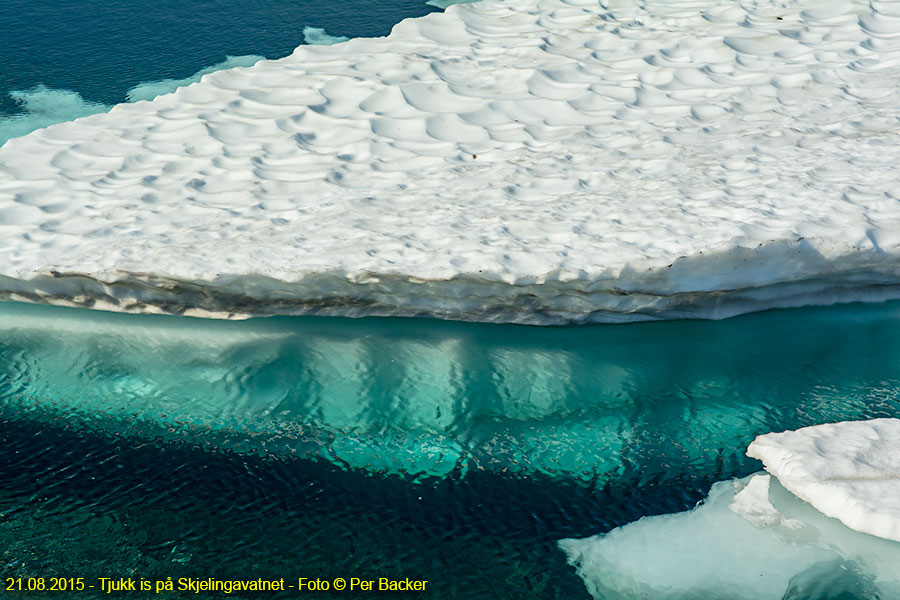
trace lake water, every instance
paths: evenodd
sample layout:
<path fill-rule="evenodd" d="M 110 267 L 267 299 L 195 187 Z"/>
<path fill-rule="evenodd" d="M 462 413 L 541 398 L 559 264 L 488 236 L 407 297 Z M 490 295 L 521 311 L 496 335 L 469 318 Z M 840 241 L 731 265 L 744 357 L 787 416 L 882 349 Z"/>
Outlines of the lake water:
<path fill-rule="evenodd" d="M 439 10 L 420 0 L 394 0 L 362 4 L 345 0 L 256 0 L 245 2 L 230 0 L 160 0 L 148 3 L 138 0 L 5 0 L 0 3 L 0 29 L 3 33 L 3 54 L 0 60 L 0 143 L 40 127 L 102 111 L 128 98 L 128 92 L 140 85 L 188 78 L 208 68 L 251 64 L 260 57 L 274 59 L 288 55 L 308 38 L 321 42 L 321 36 L 303 34 L 305 28 L 321 29 L 332 36 L 371 37 L 387 35 L 393 26 L 404 18 L 421 16 Z M 175 85 L 157 87 L 158 91 L 174 91 Z M 239 58 L 227 63 L 229 57 Z"/>
<path fill-rule="evenodd" d="M 755 472 L 761 465 L 742 454 L 756 434 L 825 422 L 900 415 L 900 303 L 769 311 L 722 321 L 689 321 L 563 328 L 539 328 L 408 319 L 270 318 L 235 322 L 132 315 L 8 303 L 0 305 L 0 481 L 0 531 L 7 576 L 53 572 L 80 576 L 207 577 L 415 577 L 431 580 L 433 598 L 585 598 L 586 590 L 555 545 L 558 539 L 596 534 L 648 515 L 684 511 L 703 498 L 714 482 Z"/>
<path fill-rule="evenodd" d="M 743 452 L 757 434 L 840 420 L 900 416 L 900 303 L 765 312 L 717 322 L 690 321 L 563 328 L 541 328 L 404 319 L 274 318 L 224 322 L 0 303 L 0 561 L 3 577 L 266 578 L 337 577 L 429 579 L 427 598 L 590 598 L 557 545 L 559 539 L 594 535 L 646 516 L 687 510 L 704 498 L 713 482 L 754 473 L 761 467 Z M 384 36 L 397 21 L 437 10 L 419 0 L 361 3 L 343 0 L 155 1 L 4 0 L 0 5 L 4 46 L 0 66 L 0 139 L 101 110 L 135 96 L 134 89 L 164 91 L 204 70 L 283 56 L 305 40 L 328 41 L 308 26 L 334 36 Z M 86 590 L 75 597 L 107 597 Z M 328 591 L 301 596 L 332 598 Z"/>

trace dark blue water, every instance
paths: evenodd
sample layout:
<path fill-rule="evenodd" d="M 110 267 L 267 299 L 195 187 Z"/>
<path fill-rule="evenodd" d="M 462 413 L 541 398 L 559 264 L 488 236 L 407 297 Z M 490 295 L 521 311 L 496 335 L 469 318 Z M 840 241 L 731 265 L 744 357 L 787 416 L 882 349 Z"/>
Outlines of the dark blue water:
<path fill-rule="evenodd" d="M 348 0 L 156 0 L 149 2 L 138 0 L 5 0 L 0 3 L 0 26 L 4 46 L 0 59 L 0 110 L 10 112 L 18 108 L 7 94 L 9 90 L 28 89 L 40 83 L 48 87 L 76 91 L 88 100 L 108 104 L 124 101 L 126 91 L 139 83 L 168 78 L 184 78 L 229 56 L 256 54 L 272 59 L 285 56 L 304 41 L 302 31 L 305 26 L 324 28 L 329 34 L 356 37 L 384 36 L 402 18 L 420 16 L 436 10 L 421 0 L 392 0 L 385 2 L 356 2 Z"/>
<path fill-rule="evenodd" d="M 320 577 L 417 577 L 431 580 L 429 598 L 585 598 L 586 591 L 555 545 L 560 538 L 590 536 L 648 515 L 677 512 L 694 506 L 716 481 L 755 472 L 760 466 L 742 453 L 756 434 L 831 421 L 900 415 L 900 303 L 765 312 L 718 322 L 691 321 L 571 328 L 539 328 L 396 319 L 279 318 L 226 322 L 4 304 L 0 306 L 0 540 L 7 576 L 66 572 L 75 576 Z M 459 451 L 448 470 L 433 448 Z"/>
<path fill-rule="evenodd" d="M 104 111 L 128 98 L 128 92 L 140 84 L 189 78 L 205 69 L 221 65 L 229 57 L 243 57 L 236 66 L 247 66 L 261 56 L 272 59 L 283 57 L 305 41 L 304 27 L 320 28 L 332 36 L 367 37 L 387 35 L 394 24 L 405 18 L 420 16 L 437 10 L 420 0 L 392 0 L 388 2 L 360 3 L 347 0 L 190 0 L 162 0 L 150 2 L 139 0 L 5 0 L 0 3 L 0 29 L 3 47 L 0 56 L 0 144 L 38 128 Z M 165 85 L 154 93 L 167 93 L 175 89 Z"/>

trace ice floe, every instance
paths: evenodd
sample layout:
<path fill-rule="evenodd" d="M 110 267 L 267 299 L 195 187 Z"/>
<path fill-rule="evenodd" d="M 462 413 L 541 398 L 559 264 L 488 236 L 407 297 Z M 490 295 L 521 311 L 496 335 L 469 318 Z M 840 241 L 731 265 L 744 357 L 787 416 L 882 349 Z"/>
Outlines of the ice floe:
<path fill-rule="evenodd" d="M 43 129 L 0 147 L 0 296 L 21 300 L 226 317 L 281 313 L 433 315 L 452 318 L 539 323 L 684 317 L 722 317 L 767 307 L 900 297 L 900 195 L 897 88 L 900 83 L 900 9 L 897 2 L 757 3 L 655 1 L 600 3 L 590 0 L 486 0 L 400 22 L 386 38 L 356 39 L 333 46 L 301 46 L 288 58 L 207 74 L 200 82 L 147 102 L 118 105 L 107 113 Z"/>
<path fill-rule="evenodd" d="M 595 598 L 751 598 L 755 599 L 899 597 L 900 593 L 900 544 L 897 536 L 900 506 L 897 500 L 900 445 L 900 419 L 878 419 L 814 426 L 795 431 L 759 436 L 748 449 L 748 455 L 762 459 L 769 473 L 715 484 L 704 502 L 686 513 L 648 517 L 592 538 L 561 541 L 561 546 Z"/>
<path fill-rule="evenodd" d="M 805 600 L 833 598 L 861 599 L 898 597 L 900 593 L 900 571 L 895 567 L 900 559 L 900 544 L 856 532 L 825 516 L 788 492 L 768 473 L 715 484 L 704 502 L 693 510 L 678 514 L 647 517 L 602 535 L 578 540 L 563 540 L 560 544 L 595 599 L 681 600 L 691 598 L 746 600 Z"/>
<path fill-rule="evenodd" d="M 852 529 L 900 542 L 900 420 L 887 418 L 868 421 L 827 424 L 790 431 L 759 436 L 748 448 L 748 455 L 761 460 L 767 471 L 774 475 L 789 490 L 828 516 L 836 518 Z"/>

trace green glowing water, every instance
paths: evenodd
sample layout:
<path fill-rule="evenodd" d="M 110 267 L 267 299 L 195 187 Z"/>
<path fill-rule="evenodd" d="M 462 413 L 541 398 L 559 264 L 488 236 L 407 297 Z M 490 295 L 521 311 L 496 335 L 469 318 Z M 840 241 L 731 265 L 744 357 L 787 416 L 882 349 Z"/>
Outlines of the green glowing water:
<path fill-rule="evenodd" d="M 10 575 L 28 573 L 30 569 L 75 570 L 101 564 L 103 573 L 234 577 L 252 572 L 275 577 L 292 568 L 302 575 L 390 572 L 438 580 L 434 598 L 584 598 L 586 591 L 555 545 L 557 539 L 592 535 L 647 515 L 684 511 L 705 495 L 713 481 L 749 474 L 760 467 L 743 452 L 755 435 L 818 423 L 900 415 L 900 303 L 773 311 L 721 321 L 690 321 L 564 328 L 541 328 L 402 319 L 275 318 L 228 322 L 161 316 L 137 316 L 8 303 L 0 305 L 0 480 L 0 534 Z"/>
<path fill-rule="evenodd" d="M 646 475 L 672 469 L 723 469 L 742 462 L 743 450 L 756 434 L 815 423 L 894 413 L 900 372 L 898 305 L 769 312 L 720 322 L 677 322 L 572 328 L 537 328 L 398 319 L 277 318 L 232 322 L 115 314 L 4 303 L 0 307 L 0 401 L 44 418 L 51 414 L 102 421 L 109 430 L 136 436 L 190 437 L 248 452 L 264 452 L 327 460 L 346 468 L 419 477 L 463 476 L 472 469 L 522 474 L 537 472 L 589 482 L 621 477 L 628 466 Z"/>

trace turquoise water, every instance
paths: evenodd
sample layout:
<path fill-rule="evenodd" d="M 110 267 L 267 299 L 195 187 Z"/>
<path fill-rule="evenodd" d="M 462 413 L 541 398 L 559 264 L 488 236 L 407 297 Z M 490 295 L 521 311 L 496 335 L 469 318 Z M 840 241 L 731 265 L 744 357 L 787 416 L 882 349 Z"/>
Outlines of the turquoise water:
<path fill-rule="evenodd" d="M 647 515 L 684 511 L 703 498 L 713 482 L 755 472 L 760 465 L 742 454 L 756 434 L 825 422 L 900 415 L 900 303 L 765 312 L 722 321 L 689 321 L 565 328 L 541 328 L 402 319 L 274 318 L 227 322 L 163 316 L 139 316 L 7 303 L 0 305 L 0 481 L 0 533 L 8 575 L 61 571 L 146 576 L 335 576 L 379 574 L 428 578 L 434 598 L 581 598 L 587 593 L 554 544 L 559 538 L 591 536 Z"/>
<path fill-rule="evenodd" d="M 231 322 L 130 315 L 0 303 L 0 576 L 178 578 L 414 577 L 430 580 L 427 598 L 589 598 L 584 586 L 555 543 L 562 538 L 591 536 L 649 515 L 682 512 L 704 498 L 714 482 L 755 472 L 760 465 L 742 454 L 756 434 L 826 422 L 900 415 L 900 303 L 765 312 L 718 322 L 689 321 L 571 328 L 539 328 L 403 319 L 276 318 Z M 208 70 L 288 55 L 298 43 L 326 39 L 303 31 L 312 26 L 335 36 L 384 36 L 397 21 L 436 10 L 419 0 L 363 4 L 341 0 L 173 1 L 4 0 L 0 5 L 4 46 L 0 66 L 0 141 L 38 127 L 107 109 L 113 103 L 152 97 Z M 835 585 L 810 585 L 791 599 L 868 598 Z M 0 597 L 38 597 L 1 590 Z M 87 591 L 74 597 L 109 597 Z M 334 598 L 334 592 L 301 596 Z"/>

